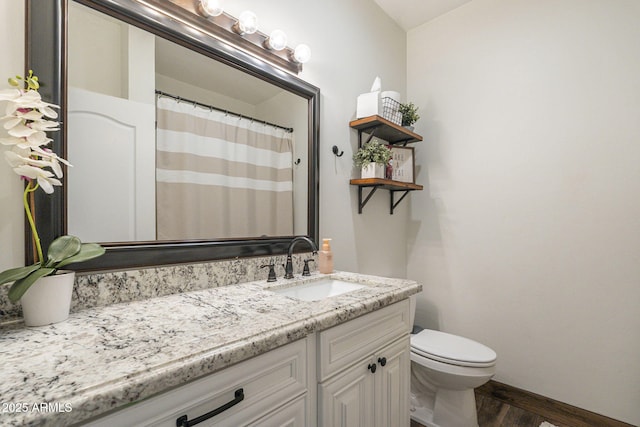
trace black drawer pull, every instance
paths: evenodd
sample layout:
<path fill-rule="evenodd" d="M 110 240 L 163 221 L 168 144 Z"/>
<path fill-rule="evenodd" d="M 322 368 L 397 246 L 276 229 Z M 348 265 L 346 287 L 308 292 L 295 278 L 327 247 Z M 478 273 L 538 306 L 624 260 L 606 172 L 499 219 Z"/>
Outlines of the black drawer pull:
<path fill-rule="evenodd" d="M 215 416 L 229 409 L 244 400 L 244 392 L 242 388 L 235 391 L 235 398 L 231 401 L 213 410 L 190 421 L 188 420 L 188 416 L 184 415 L 176 419 L 176 427 L 190 427 L 202 422 Z"/>

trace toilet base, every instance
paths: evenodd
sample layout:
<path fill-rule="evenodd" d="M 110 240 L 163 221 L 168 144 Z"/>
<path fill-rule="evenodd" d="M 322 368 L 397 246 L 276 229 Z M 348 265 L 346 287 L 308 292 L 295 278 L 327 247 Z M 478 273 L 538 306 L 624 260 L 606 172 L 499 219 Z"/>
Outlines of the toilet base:
<path fill-rule="evenodd" d="M 441 427 L 433 424 L 433 414 L 431 410 L 427 408 L 423 407 L 416 407 L 411 410 L 410 414 L 410 418 L 426 427 Z"/>
<path fill-rule="evenodd" d="M 422 406 L 411 405 L 410 417 L 416 421 L 427 427 L 447 427 L 451 426 L 462 427 L 478 427 L 474 389 L 462 390 L 452 390 L 440 389 L 436 392 L 434 409 L 432 409 Z"/>

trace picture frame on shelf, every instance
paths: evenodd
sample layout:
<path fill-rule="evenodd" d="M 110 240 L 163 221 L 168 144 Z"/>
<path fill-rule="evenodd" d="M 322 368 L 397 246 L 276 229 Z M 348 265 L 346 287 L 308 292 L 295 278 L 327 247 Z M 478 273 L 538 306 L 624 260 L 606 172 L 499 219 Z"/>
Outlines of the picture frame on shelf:
<path fill-rule="evenodd" d="M 392 179 L 395 181 L 415 184 L 415 164 L 414 147 L 407 147 L 391 146 L 392 156 L 392 168 L 393 166 Z"/>

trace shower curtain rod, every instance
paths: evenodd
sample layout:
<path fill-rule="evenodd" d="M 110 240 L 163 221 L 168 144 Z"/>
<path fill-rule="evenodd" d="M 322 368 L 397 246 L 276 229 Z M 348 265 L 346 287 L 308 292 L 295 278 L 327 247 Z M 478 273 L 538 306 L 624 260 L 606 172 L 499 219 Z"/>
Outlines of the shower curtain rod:
<path fill-rule="evenodd" d="M 254 118 L 230 111 L 219 108 L 214 106 L 208 105 L 164 92 L 157 90 L 154 92 L 161 97 L 168 97 L 176 100 L 179 102 L 184 102 L 190 104 L 196 105 L 210 110 L 214 110 L 235 116 L 241 119 L 246 119 L 259 123 L 271 126 L 277 128 L 282 129 L 289 133 L 293 132 L 293 128 L 289 128 Z"/>

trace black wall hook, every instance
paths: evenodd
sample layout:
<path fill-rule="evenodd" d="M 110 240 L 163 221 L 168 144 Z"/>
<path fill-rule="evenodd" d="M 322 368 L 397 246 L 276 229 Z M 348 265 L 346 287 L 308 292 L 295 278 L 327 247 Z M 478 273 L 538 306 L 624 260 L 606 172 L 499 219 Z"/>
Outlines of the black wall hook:
<path fill-rule="evenodd" d="M 301 159 L 299 157 L 294 163 L 294 165 L 299 165 L 301 163 Z"/>
<path fill-rule="evenodd" d="M 332 148 L 332 153 L 338 157 L 339 157 L 343 156 L 344 152 L 345 151 L 339 151 L 338 147 L 335 144 Z"/>

